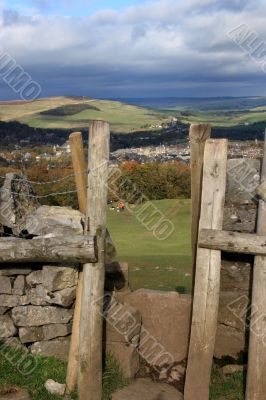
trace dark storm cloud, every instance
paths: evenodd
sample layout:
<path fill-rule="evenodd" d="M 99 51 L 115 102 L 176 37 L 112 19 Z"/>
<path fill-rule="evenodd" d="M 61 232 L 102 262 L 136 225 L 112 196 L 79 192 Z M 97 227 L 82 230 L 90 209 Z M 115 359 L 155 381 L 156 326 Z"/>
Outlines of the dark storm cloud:
<path fill-rule="evenodd" d="M 120 12 L 112 10 L 103 10 L 87 17 L 70 17 L 34 15 L 29 17 L 5 10 L 0 19 L 0 45 L 7 51 L 40 83 L 43 89 L 43 95 L 56 94 L 75 94 L 101 96 L 116 96 L 183 95 L 236 95 L 264 93 L 266 75 L 262 71 L 260 65 L 247 56 L 243 52 L 228 36 L 229 31 L 244 23 L 257 32 L 261 40 L 266 40 L 266 29 L 264 21 L 266 6 L 264 1 L 238 0 L 227 1 L 205 0 L 162 0 L 145 3 L 141 6 L 130 7 Z M 50 1 L 40 1 L 39 6 L 46 7 Z M 0 83 L 1 97 L 6 92 Z"/>

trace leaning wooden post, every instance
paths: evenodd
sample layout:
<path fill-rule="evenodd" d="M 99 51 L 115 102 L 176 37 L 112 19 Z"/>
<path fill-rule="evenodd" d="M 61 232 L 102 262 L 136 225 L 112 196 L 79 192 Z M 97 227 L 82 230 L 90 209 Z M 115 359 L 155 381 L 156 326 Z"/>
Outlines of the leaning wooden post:
<path fill-rule="evenodd" d="M 192 285 L 194 288 L 196 254 L 197 250 L 198 228 L 199 220 L 200 216 L 201 202 L 202 178 L 203 161 L 205 144 L 207 139 L 209 139 L 211 135 L 211 125 L 203 124 L 192 124 L 190 127 L 189 138 L 190 136 L 190 146 L 191 180 L 192 221 L 191 230 L 192 252 L 193 272 L 192 281 L 193 279 Z"/>
<path fill-rule="evenodd" d="M 191 332 L 185 387 L 184 400 L 209 400 L 209 389 L 215 342 L 218 313 L 220 286 L 221 251 L 198 248 L 196 264 L 197 265 L 196 274 Z M 222 229 L 226 182 L 227 150 L 227 140 L 209 140 L 206 142 L 204 158 L 201 214 L 200 218 L 199 229 Z"/>
<path fill-rule="evenodd" d="M 66 383 L 67 393 L 71 393 L 77 384 L 78 378 L 79 343 L 80 325 L 80 319 L 81 305 L 83 282 L 83 271 L 80 271 L 79 276 L 76 294 L 76 300 L 73 321 L 72 333 L 70 347 L 68 365 Z M 86 214 L 87 198 L 86 188 L 87 174 L 87 168 L 84 151 L 82 135 L 81 132 L 76 132 L 71 134 L 69 138 L 70 141 L 72 160 L 78 197 L 79 207 L 80 211 L 85 215 Z"/>
<path fill-rule="evenodd" d="M 81 308 L 80 335 L 80 349 L 79 366 L 78 389 L 80 400 L 102 400 L 102 342 L 103 320 L 103 308 L 105 265 L 105 247 L 107 208 L 108 180 L 108 170 L 110 135 L 109 123 L 101 121 L 93 121 L 90 125 L 88 175 L 87 210 L 87 218 L 90 233 L 94 232 L 97 237 L 98 259 L 97 263 L 89 264 L 85 264 L 83 268 L 83 290 Z"/>
<path fill-rule="evenodd" d="M 247 386 L 246 391 L 246 400 L 264 400 L 266 395 L 266 315 L 265 311 L 266 299 L 266 256 L 256 256 L 254 263 L 253 278 L 252 301 L 250 327 L 250 336 L 248 362 Z M 266 235 L 266 203 L 261 200 L 259 204 L 257 228 L 257 234 L 262 235 Z M 266 182 L 266 137 L 265 135 L 264 150 L 264 157 L 261 178 L 262 182 Z"/>
<path fill-rule="evenodd" d="M 83 145 L 82 132 L 73 132 L 69 137 L 70 144 L 71 148 L 71 153 L 76 185 L 78 198 L 79 208 L 81 213 L 86 214 L 87 201 L 86 202 L 87 196 L 86 190 L 87 182 L 87 167 L 85 159 L 84 149 Z"/>

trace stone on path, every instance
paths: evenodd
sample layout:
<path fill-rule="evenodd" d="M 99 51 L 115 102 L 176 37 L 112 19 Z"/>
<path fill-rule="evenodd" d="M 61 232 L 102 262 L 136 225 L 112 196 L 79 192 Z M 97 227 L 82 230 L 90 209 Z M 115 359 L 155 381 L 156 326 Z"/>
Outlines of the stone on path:
<path fill-rule="evenodd" d="M 63 396 L 65 392 L 66 388 L 66 386 L 67 385 L 58 383 L 51 379 L 50 379 L 46 381 L 45 385 L 44 385 L 48 393 L 52 394 L 53 395 Z"/>
<path fill-rule="evenodd" d="M 123 389 L 118 391 L 112 395 L 112 400 L 172 400 L 183 400 L 183 395 L 173 387 L 165 384 L 156 383 L 148 379 L 137 379 L 134 383 L 127 387 Z"/>

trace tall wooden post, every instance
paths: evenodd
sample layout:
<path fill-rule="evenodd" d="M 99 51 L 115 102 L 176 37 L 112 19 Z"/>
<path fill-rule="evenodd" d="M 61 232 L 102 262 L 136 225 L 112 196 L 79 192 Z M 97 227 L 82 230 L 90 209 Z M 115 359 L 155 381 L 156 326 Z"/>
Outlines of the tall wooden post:
<path fill-rule="evenodd" d="M 192 252 L 193 267 L 192 284 L 194 289 L 195 273 L 195 267 L 197 247 L 198 231 L 199 220 L 200 216 L 201 202 L 202 180 L 203 159 L 204 155 L 204 151 L 206 140 L 210 138 L 211 134 L 211 125 L 203 124 L 192 124 L 190 127 L 189 138 L 190 136 L 190 148 L 191 170 L 191 183 L 192 221 L 191 230 Z"/>
<path fill-rule="evenodd" d="M 89 231 L 97 236 L 98 262 L 91 264 L 85 264 L 83 268 L 83 290 L 81 308 L 80 333 L 80 348 L 79 365 L 78 388 L 80 400 L 102 400 L 102 360 L 103 304 L 104 289 L 105 265 L 105 247 L 107 208 L 108 180 L 108 169 L 110 138 L 110 131 L 108 123 L 101 121 L 93 121 L 90 125 L 88 173 L 87 212 L 87 216 Z"/>
<path fill-rule="evenodd" d="M 265 311 L 266 299 L 266 256 L 256 256 L 254 263 L 253 278 L 252 301 L 250 327 L 250 337 L 248 361 L 247 388 L 246 389 L 246 400 L 264 400 L 266 395 L 266 315 Z M 266 235 L 266 204 L 262 199 L 259 204 L 257 228 L 257 234 L 262 235 Z M 266 136 L 265 134 L 264 151 L 264 156 L 261 179 L 264 183 L 266 179 Z"/>
<path fill-rule="evenodd" d="M 67 393 L 70 394 L 74 389 L 77 384 L 78 376 L 79 345 L 81 303 L 83 283 L 83 271 L 80 271 L 79 276 L 76 294 L 76 299 L 70 347 L 68 365 L 66 383 Z M 87 168 L 84 151 L 82 136 L 81 132 L 76 132 L 71 134 L 69 138 L 70 141 L 72 160 L 78 197 L 79 207 L 80 211 L 85 215 L 86 214 L 87 198 L 86 188 L 87 174 Z"/>
<path fill-rule="evenodd" d="M 197 264 L 193 306 L 192 322 L 188 361 L 185 386 L 185 392 L 184 396 L 185 400 L 209 400 L 209 388 L 217 325 L 220 287 L 221 255 L 221 251 L 215 250 L 211 250 L 197 247 Z M 208 140 L 205 147 L 203 177 L 201 214 L 200 218 L 199 229 L 222 229 L 226 182 L 227 152 L 227 140 Z"/>

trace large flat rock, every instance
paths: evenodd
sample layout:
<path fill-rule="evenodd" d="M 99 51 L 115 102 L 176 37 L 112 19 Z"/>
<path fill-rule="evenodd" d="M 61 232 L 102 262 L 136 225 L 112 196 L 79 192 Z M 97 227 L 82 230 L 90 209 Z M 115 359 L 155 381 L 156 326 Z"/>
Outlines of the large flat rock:
<path fill-rule="evenodd" d="M 129 386 L 123 389 L 118 391 L 112 396 L 112 400 L 183 400 L 183 395 L 173 387 L 165 384 L 156 383 L 148 379 L 139 379 Z"/>
<path fill-rule="evenodd" d="M 182 295 L 176 292 L 166 292 L 140 289 L 124 297 L 124 303 L 129 304 L 141 312 L 142 324 L 140 346 L 140 353 L 145 360 L 150 364 L 160 366 L 165 364 L 169 365 L 184 360 L 187 356 L 188 343 L 190 324 L 191 296 L 186 295 Z"/>

